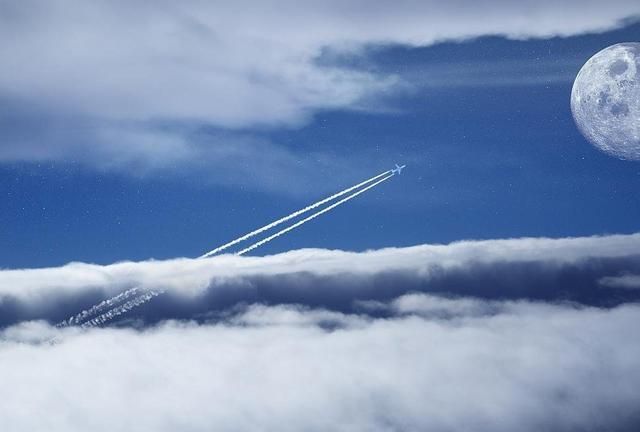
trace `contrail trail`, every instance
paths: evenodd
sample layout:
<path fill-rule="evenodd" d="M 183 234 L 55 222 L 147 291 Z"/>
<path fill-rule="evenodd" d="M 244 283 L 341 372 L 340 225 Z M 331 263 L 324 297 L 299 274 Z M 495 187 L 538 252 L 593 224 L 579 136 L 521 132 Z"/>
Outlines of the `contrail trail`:
<path fill-rule="evenodd" d="M 236 255 L 242 255 L 255 249 L 288 232 L 321 215 L 346 202 L 352 199 L 370 189 L 392 177 L 395 174 L 391 174 L 360 190 L 321 210 L 272 235 L 236 253 Z"/>
<path fill-rule="evenodd" d="M 99 314 L 104 311 L 109 310 L 121 303 L 139 294 L 140 287 L 134 287 L 123 292 L 113 297 L 103 301 L 96 305 L 95 305 L 88 309 L 57 324 L 56 327 L 64 327 L 81 324 L 91 317 Z"/>
<path fill-rule="evenodd" d="M 235 254 L 239 256 L 249 252 L 302 225 L 352 199 L 394 176 L 393 170 L 389 170 L 306 207 L 219 247 L 197 258 L 200 259 L 208 257 L 227 248 L 285 222 L 295 217 L 307 212 L 376 180 L 378 180 L 321 210 L 295 223 L 260 241 L 255 243 Z M 59 323 L 55 327 L 63 327 L 79 324 L 81 328 L 85 328 L 99 326 L 124 313 L 145 303 L 155 297 L 163 294 L 165 290 L 149 290 L 138 296 L 140 288 L 134 287 L 110 299 L 106 300 L 79 314 Z M 86 320 L 93 315 L 98 315 L 91 319 Z M 107 308 L 106 312 L 99 314 Z"/>
<path fill-rule="evenodd" d="M 100 325 L 132 309 L 165 292 L 164 290 L 155 290 L 143 291 L 140 295 L 141 289 L 138 285 L 112 298 L 105 300 L 98 304 L 84 311 L 57 324 L 55 327 L 61 328 L 78 325 L 82 328 L 92 327 Z"/>
<path fill-rule="evenodd" d="M 202 255 L 197 258 L 207 258 L 230 247 L 261 233 L 277 226 L 291 219 L 301 215 L 311 210 L 336 199 L 357 189 L 373 181 L 390 173 L 391 169 L 371 178 L 337 193 L 297 211 L 253 231 L 236 239 L 218 247 Z"/>
<path fill-rule="evenodd" d="M 376 180 L 389 174 L 392 170 L 388 170 L 382 173 L 339 192 L 279 219 L 216 248 L 202 255 L 197 259 L 207 258 L 241 242 L 273 228 L 287 221 L 336 199 Z M 115 307 L 119 304 L 139 294 L 140 288 L 134 287 L 112 298 L 108 299 L 61 322 L 56 325 L 58 327 L 64 327 L 74 325 L 80 325 L 91 318 L 101 314 Z M 247 250 L 237 254 L 240 255 L 249 251 Z M 255 250 L 256 246 L 249 250 Z"/>
<path fill-rule="evenodd" d="M 81 328 L 95 327 L 103 324 L 127 312 L 132 309 L 145 303 L 153 298 L 162 294 L 166 291 L 163 290 L 151 290 L 145 292 L 145 293 L 128 301 L 80 325 Z"/>

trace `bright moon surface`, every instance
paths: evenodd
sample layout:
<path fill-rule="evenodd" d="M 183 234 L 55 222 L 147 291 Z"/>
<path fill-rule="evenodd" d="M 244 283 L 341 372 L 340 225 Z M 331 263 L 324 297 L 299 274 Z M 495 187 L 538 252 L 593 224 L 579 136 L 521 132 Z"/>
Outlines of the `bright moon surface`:
<path fill-rule="evenodd" d="M 620 43 L 602 50 L 589 59 L 579 72 L 573 85 L 571 97 L 571 106 L 574 118 L 582 134 L 597 147 L 605 152 L 622 159 L 640 160 L 640 43 Z"/>

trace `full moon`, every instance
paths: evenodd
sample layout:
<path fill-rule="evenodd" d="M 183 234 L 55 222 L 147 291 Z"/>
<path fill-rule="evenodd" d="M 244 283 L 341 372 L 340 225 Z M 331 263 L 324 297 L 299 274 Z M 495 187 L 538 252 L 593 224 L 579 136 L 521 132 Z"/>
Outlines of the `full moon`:
<path fill-rule="evenodd" d="M 607 153 L 622 159 L 640 160 L 640 42 L 615 44 L 597 53 L 586 62 L 579 72 L 574 82 L 571 95 L 571 108 L 576 124 L 583 135 L 598 148 Z"/>

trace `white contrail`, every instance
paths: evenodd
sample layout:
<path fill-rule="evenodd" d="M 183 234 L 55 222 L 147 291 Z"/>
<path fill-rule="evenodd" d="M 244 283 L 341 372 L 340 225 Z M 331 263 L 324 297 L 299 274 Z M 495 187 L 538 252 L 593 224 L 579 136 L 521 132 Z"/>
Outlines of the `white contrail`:
<path fill-rule="evenodd" d="M 291 219 L 301 215 L 311 210 L 336 199 L 357 189 L 373 181 L 390 173 L 391 169 L 387 171 L 337 193 L 297 211 L 253 231 L 236 239 L 218 247 L 202 255 L 197 258 L 207 258 L 228 248 L 261 233 L 277 226 Z"/>
<path fill-rule="evenodd" d="M 145 303 L 153 298 L 162 294 L 166 291 L 162 290 L 150 290 L 108 311 L 88 321 L 81 324 L 79 328 L 86 328 L 99 326 L 127 312 L 132 309 Z"/>
<path fill-rule="evenodd" d="M 119 294 L 114 297 L 107 299 L 92 307 L 57 324 L 56 327 L 60 328 L 75 325 L 81 324 L 91 317 L 99 314 L 106 310 L 112 309 L 113 308 L 122 302 L 138 294 L 140 287 L 134 287 Z"/>
<path fill-rule="evenodd" d="M 242 255 L 253 250 L 333 209 L 385 181 L 393 176 L 390 170 L 342 191 L 282 218 L 213 250 L 197 258 L 205 258 L 289 220 L 306 212 L 346 194 L 375 180 L 375 182 L 357 191 L 321 210 L 236 253 L 236 255 Z M 155 297 L 163 294 L 165 290 L 150 290 L 130 300 L 128 299 L 138 294 L 140 287 L 134 287 L 85 311 L 58 324 L 57 327 L 63 327 L 80 324 L 81 328 L 99 326 L 128 311 L 145 303 Z M 101 312 L 109 307 L 107 311 L 85 322 L 86 319 Z"/>
<path fill-rule="evenodd" d="M 370 189 L 392 177 L 395 174 L 391 174 L 360 190 L 321 210 L 270 236 L 236 253 L 236 255 L 242 255 L 255 249 L 288 232 L 321 215 L 346 202 L 352 199 Z"/>

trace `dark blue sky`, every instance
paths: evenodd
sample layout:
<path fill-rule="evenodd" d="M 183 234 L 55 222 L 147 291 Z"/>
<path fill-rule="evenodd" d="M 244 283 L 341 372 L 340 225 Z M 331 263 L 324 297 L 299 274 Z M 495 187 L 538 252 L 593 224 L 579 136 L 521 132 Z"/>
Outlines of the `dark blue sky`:
<path fill-rule="evenodd" d="M 107 263 L 122 260 L 195 256 L 333 192 L 391 167 L 396 162 L 408 164 L 402 175 L 255 252 L 259 255 L 306 247 L 339 248 L 353 250 L 462 240 L 531 236 L 574 236 L 637 232 L 640 227 L 640 163 L 619 160 L 598 151 L 580 135 L 572 119 L 568 103 L 573 79 L 582 65 L 592 54 L 613 43 L 640 39 L 640 23 L 605 33 L 552 39 L 516 41 L 491 36 L 465 42 L 450 42 L 422 48 L 374 46 L 356 55 L 326 53 L 317 62 L 400 77 L 406 85 L 393 93 L 361 102 L 357 109 L 324 110 L 298 126 L 249 128 L 243 131 L 282 146 L 301 158 L 316 154 L 349 162 L 358 169 L 344 169 L 344 165 L 318 164 L 326 183 L 316 174 L 302 172 L 294 193 L 248 186 L 208 184 L 201 170 L 191 175 L 166 173 L 138 176 L 92 169 L 73 161 L 6 163 L 0 166 L 0 267 L 31 267 L 57 265 L 72 261 Z M 199 136 L 215 132 L 202 125 Z M 38 128 L 37 122 L 23 127 Z"/>

